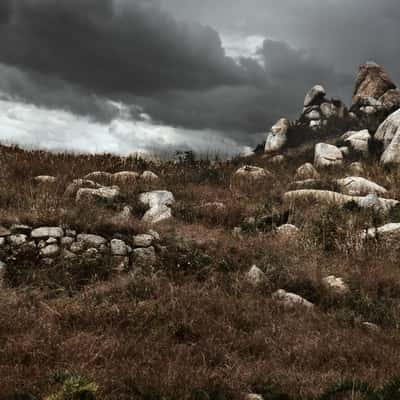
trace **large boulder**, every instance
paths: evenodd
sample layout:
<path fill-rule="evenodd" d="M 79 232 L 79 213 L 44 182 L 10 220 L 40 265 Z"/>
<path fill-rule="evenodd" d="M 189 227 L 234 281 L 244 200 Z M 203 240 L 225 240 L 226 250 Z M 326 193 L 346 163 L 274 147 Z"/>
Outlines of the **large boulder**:
<path fill-rule="evenodd" d="M 282 118 L 272 127 L 267 137 L 265 148 L 265 152 L 268 153 L 280 151 L 284 147 L 287 142 L 288 138 L 287 136 L 289 127 L 289 122 L 286 118 Z"/>
<path fill-rule="evenodd" d="M 384 164 L 400 164 L 400 110 L 398 110 L 391 114 L 379 127 L 375 135 L 375 140 L 379 142 L 383 145 L 384 152 L 381 158 L 381 162 Z"/>
<path fill-rule="evenodd" d="M 298 168 L 296 172 L 295 179 L 298 180 L 320 179 L 320 175 L 313 165 L 310 163 L 305 163 Z"/>
<path fill-rule="evenodd" d="M 321 105 L 324 101 L 326 94 L 325 88 L 321 85 L 315 85 L 314 87 L 310 89 L 308 93 L 306 95 L 304 102 L 304 108 L 306 108 L 315 105 Z"/>
<path fill-rule="evenodd" d="M 315 148 L 315 154 L 314 163 L 316 167 L 324 167 L 337 166 L 343 164 L 343 155 L 339 148 L 333 145 L 328 144 L 324 143 L 318 143 Z"/>
<path fill-rule="evenodd" d="M 341 190 L 341 192 L 350 195 L 354 196 L 365 195 L 372 193 L 383 195 L 387 193 L 387 189 L 371 181 L 361 177 L 346 177 L 348 178 L 341 179 L 336 181 Z"/>
<path fill-rule="evenodd" d="M 383 68 L 374 62 L 368 62 L 360 66 L 358 75 L 356 81 L 353 96 L 353 104 L 357 103 L 364 98 L 371 97 L 378 100 L 382 96 L 388 91 L 397 87 L 391 80 Z"/>
<path fill-rule="evenodd" d="M 350 131 L 344 134 L 342 138 L 346 144 L 350 145 L 353 150 L 364 154 L 368 154 L 369 150 L 369 145 L 371 138 L 370 132 L 366 129 L 359 131 Z"/>
<path fill-rule="evenodd" d="M 298 201 L 304 201 L 308 202 L 313 201 L 319 204 L 342 206 L 349 203 L 353 203 L 361 208 L 368 209 L 374 209 L 378 211 L 386 212 L 400 204 L 398 200 L 380 198 L 374 194 L 370 194 L 366 196 L 353 196 L 326 190 L 308 190 L 298 190 L 286 192 L 283 197 L 284 201 L 287 203 L 295 203 Z"/>
<path fill-rule="evenodd" d="M 116 185 L 112 187 L 103 187 L 96 189 L 91 189 L 85 188 L 79 189 L 76 195 L 76 203 L 81 205 L 88 204 L 94 204 L 98 202 L 109 203 L 113 203 L 120 195 L 120 189 Z"/>

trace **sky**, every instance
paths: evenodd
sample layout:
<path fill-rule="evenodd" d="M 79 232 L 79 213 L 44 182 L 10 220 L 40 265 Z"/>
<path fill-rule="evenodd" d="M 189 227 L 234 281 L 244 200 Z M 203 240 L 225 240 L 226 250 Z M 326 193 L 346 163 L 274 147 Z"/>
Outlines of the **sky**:
<path fill-rule="evenodd" d="M 395 82 L 400 82 L 400 53 L 397 42 L 400 32 L 400 6 L 393 0 L 240 0 L 0 0 L 0 142 L 58 151 L 132 153 L 183 150 L 212 153 L 234 154 L 260 143 L 276 120 L 282 117 L 295 118 L 301 110 L 305 94 L 314 84 L 323 84 L 331 97 L 338 96 L 349 103 L 358 66 L 362 63 L 372 60 L 382 64 Z"/>

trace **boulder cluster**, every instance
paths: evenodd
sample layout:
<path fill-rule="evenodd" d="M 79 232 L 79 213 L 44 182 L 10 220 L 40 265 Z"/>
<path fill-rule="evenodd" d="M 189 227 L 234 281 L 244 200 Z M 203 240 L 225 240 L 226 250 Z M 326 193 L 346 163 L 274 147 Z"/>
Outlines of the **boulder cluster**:
<path fill-rule="evenodd" d="M 9 227 L 0 226 L 0 253 L 2 261 L 0 265 L 4 267 L 5 263 L 14 261 L 20 257 L 28 258 L 49 265 L 57 261 L 73 261 L 79 258 L 81 260 L 102 259 L 109 256 L 116 267 L 123 270 L 131 268 L 137 265 L 151 267 L 156 261 L 156 250 L 160 237 L 158 233 L 151 230 L 146 233 L 133 236 L 128 240 L 120 239 L 121 235 L 116 234 L 114 238 L 109 240 L 103 236 L 85 233 L 78 233 L 74 230 L 58 226 L 33 228 L 29 226 L 16 224 Z"/>
<path fill-rule="evenodd" d="M 325 143 L 317 144 L 316 155 L 316 162 L 317 166 L 339 165 L 344 158 L 355 152 L 365 156 L 369 155 L 372 143 L 378 150 L 382 150 L 382 164 L 400 164 L 400 91 L 389 77 L 382 67 L 372 61 L 360 66 L 355 84 L 351 108 L 349 110 L 340 99 L 326 99 L 326 89 L 319 84 L 310 89 L 305 98 L 302 113 L 298 120 L 292 122 L 284 118 L 280 119 L 271 129 L 267 136 L 265 147 L 265 152 L 270 155 L 276 154 L 290 146 L 316 139 L 331 139 L 340 135 L 341 145 L 335 148 Z"/>

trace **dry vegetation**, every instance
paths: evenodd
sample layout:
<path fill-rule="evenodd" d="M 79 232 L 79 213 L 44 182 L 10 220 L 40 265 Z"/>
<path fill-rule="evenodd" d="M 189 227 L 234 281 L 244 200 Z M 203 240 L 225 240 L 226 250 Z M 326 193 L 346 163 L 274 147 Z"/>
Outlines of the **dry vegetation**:
<path fill-rule="evenodd" d="M 397 378 L 400 374 L 400 276 L 398 243 L 374 243 L 361 248 L 356 236 L 366 227 L 400 220 L 397 210 L 385 217 L 350 208 L 322 207 L 315 204 L 299 204 L 292 208 L 282 203 L 282 194 L 290 187 L 296 167 L 312 158 L 310 147 L 304 147 L 290 153 L 285 164 L 271 165 L 259 155 L 251 159 L 212 163 L 208 161 L 154 164 L 133 158 L 123 159 L 109 155 L 89 156 L 27 152 L 14 148 L 2 147 L 0 157 L 0 218 L 3 225 L 19 221 L 33 226 L 55 224 L 112 237 L 116 235 L 129 236 L 145 229 L 140 220 L 143 211 L 137 204 L 137 194 L 149 189 L 167 189 L 174 193 L 177 203 L 174 208 L 175 221 L 156 228 L 163 236 L 159 260 L 154 271 L 136 271 L 120 276 L 110 270 L 108 260 L 92 265 L 82 263 L 41 266 L 27 256 L 9 265 L 0 298 L 0 398 L 11 400 L 69 400 L 90 399 L 94 392 L 97 399 L 176 400 L 180 399 L 211 400 L 237 399 L 250 392 L 262 394 L 265 399 L 326 399 L 359 398 L 399 399 Z M 122 227 L 111 222 L 119 207 L 81 209 L 63 195 L 67 183 L 90 172 L 131 170 L 140 172 L 149 168 L 161 177 L 158 183 L 123 186 L 121 204 L 130 203 L 136 216 Z M 245 163 L 267 167 L 275 177 L 264 184 L 239 185 L 231 180 L 232 172 Z M 374 159 L 365 163 L 367 177 L 391 189 L 391 197 L 400 198 L 399 171 L 384 171 Z M 302 309 L 284 310 L 271 299 L 271 293 L 280 288 L 296 293 L 316 304 L 315 310 L 306 312 Z M 343 299 L 330 295 L 321 284 L 322 278 L 332 274 L 343 277 L 352 289 Z M 257 289 L 245 281 L 244 275 L 254 263 L 268 275 L 267 283 Z M 297 241 L 276 236 L 274 227 L 287 221 L 301 228 L 301 238 Z M 33 177 L 44 174 L 56 175 L 58 183 L 48 187 L 35 185 Z M 322 178 L 329 188 L 333 178 L 344 177 L 344 170 L 324 171 Z M 199 206 L 209 202 L 223 202 L 227 208 L 214 211 Z M 382 329 L 375 333 L 362 326 L 365 321 L 378 324 Z M 232 228 L 242 226 L 241 237 L 232 235 Z M 256 225 L 248 223 L 249 217 L 256 217 Z"/>

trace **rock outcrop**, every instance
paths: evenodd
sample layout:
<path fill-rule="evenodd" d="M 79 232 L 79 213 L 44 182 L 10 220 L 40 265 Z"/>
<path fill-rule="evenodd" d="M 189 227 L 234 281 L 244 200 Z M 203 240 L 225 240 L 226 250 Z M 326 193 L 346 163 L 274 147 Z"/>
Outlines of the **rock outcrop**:
<path fill-rule="evenodd" d="M 320 143 L 316 145 L 315 150 L 314 164 L 318 167 L 325 167 L 338 166 L 343 163 L 343 155 L 341 151 L 336 146 L 324 143 Z"/>
<path fill-rule="evenodd" d="M 367 129 L 359 131 L 350 131 L 346 133 L 342 136 L 342 140 L 346 143 L 345 144 L 350 146 L 352 150 L 364 154 L 362 155 L 367 155 L 369 152 L 369 145 L 372 138 L 368 130 Z"/>
<path fill-rule="evenodd" d="M 280 151 L 284 147 L 287 142 L 288 138 L 289 120 L 282 118 L 273 126 L 268 134 L 265 146 L 265 153 L 271 153 Z"/>
<path fill-rule="evenodd" d="M 382 144 L 384 151 L 381 158 L 381 162 L 384 164 L 400 164 L 400 110 L 398 110 L 391 114 L 379 127 L 375 134 L 374 139 Z"/>
<path fill-rule="evenodd" d="M 172 211 L 170 207 L 175 203 L 175 199 L 172 193 L 167 191 L 154 191 L 141 194 L 139 200 L 144 206 L 148 206 L 149 210 L 147 211 L 143 217 L 143 221 L 150 224 L 156 224 L 168 220 L 172 218 Z"/>
<path fill-rule="evenodd" d="M 372 193 L 383 195 L 387 193 L 387 189 L 371 181 L 361 177 L 348 177 L 343 179 L 337 180 L 336 182 L 340 188 L 342 193 L 354 196 L 366 195 Z"/>

